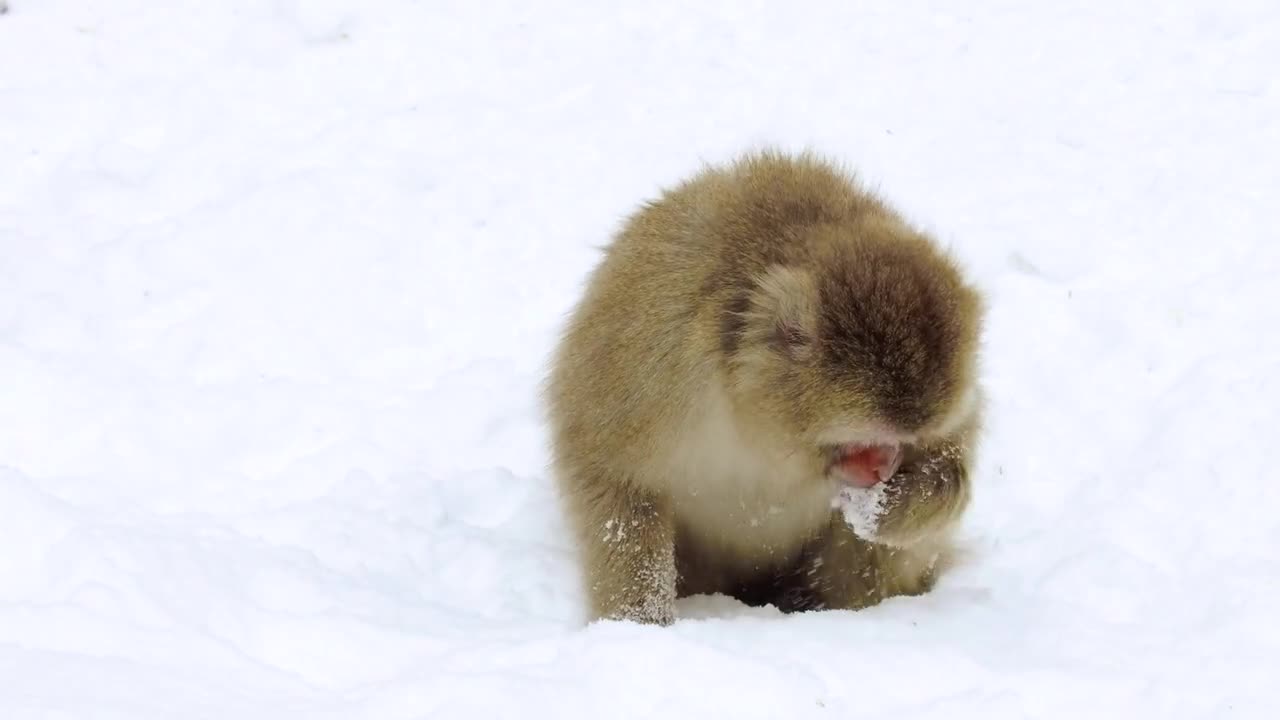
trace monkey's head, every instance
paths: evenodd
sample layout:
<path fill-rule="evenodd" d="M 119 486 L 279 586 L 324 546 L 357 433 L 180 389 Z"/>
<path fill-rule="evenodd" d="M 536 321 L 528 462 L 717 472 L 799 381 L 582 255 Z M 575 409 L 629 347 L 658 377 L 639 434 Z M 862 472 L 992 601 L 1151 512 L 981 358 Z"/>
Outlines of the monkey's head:
<path fill-rule="evenodd" d="M 980 295 L 966 283 L 956 264 L 922 235 L 894 221 L 875 219 L 852 226 L 824 226 L 808 229 L 802 256 L 764 268 L 735 309 L 738 325 L 726 322 L 726 329 L 740 333 L 730 352 L 734 392 L 741 410 L 763 413 L 774 427 L 782 430 L 798 449 L 809 448 L 842 462 L 861 452 L 865 461 L 891 476 L 903 445 L 945 435 L 968 417 L 977 399 L 975 380 L 982 307 Z M 874 484 L 875 478 L 852 478 L 856 484 Z"/>

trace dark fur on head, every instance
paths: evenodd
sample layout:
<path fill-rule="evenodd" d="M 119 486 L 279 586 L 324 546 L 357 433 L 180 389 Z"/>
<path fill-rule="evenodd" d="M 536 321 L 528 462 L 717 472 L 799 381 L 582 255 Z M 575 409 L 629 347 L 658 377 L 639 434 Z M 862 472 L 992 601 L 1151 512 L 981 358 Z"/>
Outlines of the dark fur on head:
<path fill-rule="evenodd" d="M 973 381 L 983 306 L 979 294 L 967 284 L 955 262 L 924 235 L 887 210 L 868 214 L 881 206 L 870 198 L 860 205 L 848 202 L 815 203 L 802 212 L 792 204 L 784 219 L 770 224 L 774 247 L 756 258 L 778 260 L 755 274 L 739 278 L 738 292 L 729 293 L 722 309 L 721 345 L 742 393 L 793 420 L 794 431 L 806 436 L 843 421 L 858 421 L 905 436 L 925 436 L 940 427 L 964 403 Z M 833 174 L 823 179 L 842 184 L 849 182 Z M 760 209 L 757 214 L 778 217 Z"/>

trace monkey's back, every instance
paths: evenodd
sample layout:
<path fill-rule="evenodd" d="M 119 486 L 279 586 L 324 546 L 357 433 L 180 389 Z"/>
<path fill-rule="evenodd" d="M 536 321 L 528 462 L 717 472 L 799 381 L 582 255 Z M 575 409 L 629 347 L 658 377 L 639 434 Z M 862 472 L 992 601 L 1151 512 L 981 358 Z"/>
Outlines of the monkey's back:
<path fill-rule="evenodd" d="M 697 231 L 705 200 L 697 186 L 676 190 L 636 211 L 608 246 L 598 266 L 589 275 L 583 296 L 569 320 L 555 358 L 547 389 L 557 463 L 603 463 L 632 468 L 657 452 L 666 429 L 678 421 L 705 381 L 708 348 L 702 332 L 707 304 L 699 294 L 705 278 L 713 273 L 717 253 L 710 237 Z"/>

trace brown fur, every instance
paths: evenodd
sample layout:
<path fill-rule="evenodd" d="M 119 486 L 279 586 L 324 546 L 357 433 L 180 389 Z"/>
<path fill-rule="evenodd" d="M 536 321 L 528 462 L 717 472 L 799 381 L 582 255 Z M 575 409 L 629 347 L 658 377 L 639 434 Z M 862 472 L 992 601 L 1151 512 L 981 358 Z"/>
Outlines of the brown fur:
<path fill-rule="evenodd" d="M 975 367 L 982 301 L 946 254 L 889 207 L 823 160 L 768 151 L 749 155 L 728 166 L 707 169 L 636 211 L 604 253 L 556 353 L 547 386 L 554 469 L 582 557 L 591 617 L 672 623 L 676 596 L 724 592 L 752 604 L 772 603 L 786 610 L 865 607 L 893 595 L 925 592 L 950 548 L 949 533 L 968 503 L 970 457 L 981 414 Z M 877 544 L 856 537 L 830 503 L 838 488 L 827 472 L 837 445 L 865 441 L 903 442 L 907 458 L 888 486 L 888 500 Z"/>

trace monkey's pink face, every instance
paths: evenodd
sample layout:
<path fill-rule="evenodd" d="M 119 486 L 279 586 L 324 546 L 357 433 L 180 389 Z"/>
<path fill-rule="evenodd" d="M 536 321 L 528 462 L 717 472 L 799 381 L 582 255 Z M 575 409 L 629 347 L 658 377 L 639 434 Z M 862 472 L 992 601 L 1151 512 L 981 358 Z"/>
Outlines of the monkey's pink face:
<path fill-rule="evenodd" d="M 838 481 L 851 486 L 861 488 L 869 488 L 892 477 L 896 472 L 903 458 L 902 446 L 898 444 L 874 444 L 848 443 L 837 446 L 830 451 L 831 457 L 827 471 L 829 476 Z"/>
<path fill-rule="evenodd" d="M 948 398 L 937 416 L 930 417 L 926 425 L 915 432 L 906 432 L 883 419 L 870 421 L 846 415 L 830 423 L 817 436 L 818 445 L 826 463 L 826 475 L 837 483 L 862 488 L 870 488 L 891 478 L 897 471 L 903 460 L 905 448 L 914 444 L 950 436 L 971 419 L 978 408 L 979 393 L 971 384 L 953 397 Z"/>

